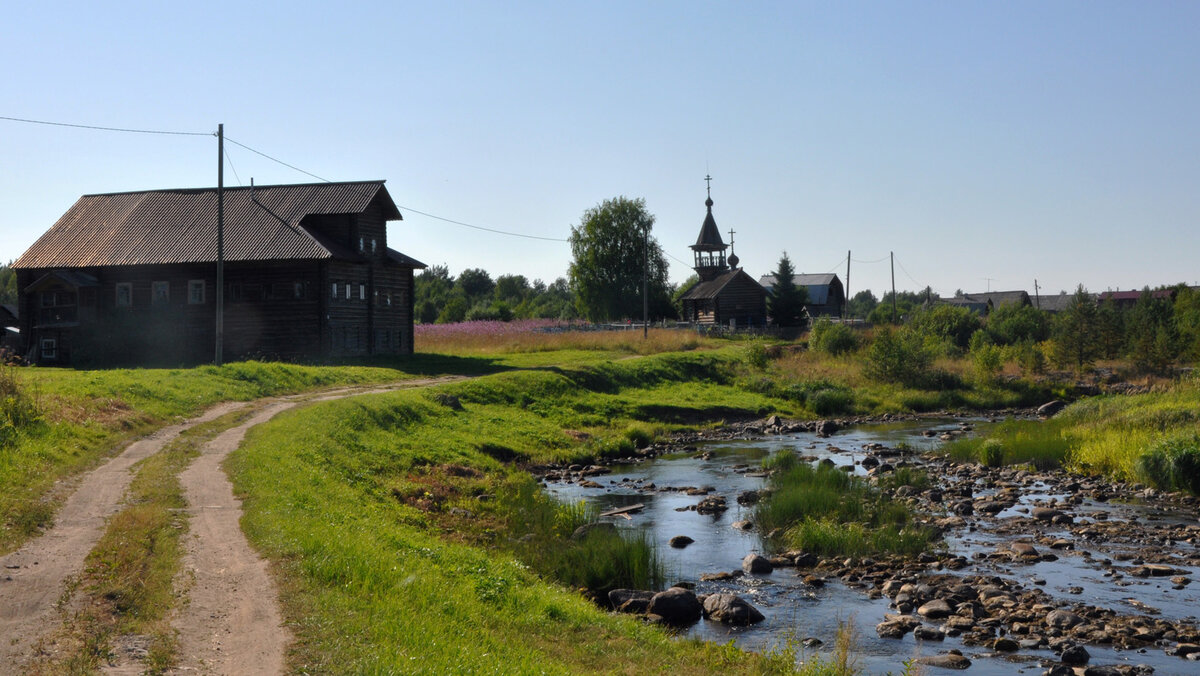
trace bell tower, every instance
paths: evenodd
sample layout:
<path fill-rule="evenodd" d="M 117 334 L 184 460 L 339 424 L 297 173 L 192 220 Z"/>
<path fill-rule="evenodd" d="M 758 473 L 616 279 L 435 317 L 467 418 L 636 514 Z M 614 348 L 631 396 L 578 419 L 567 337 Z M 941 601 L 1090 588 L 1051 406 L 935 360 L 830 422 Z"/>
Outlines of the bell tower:
<path fill-rule="evenodd" d="M 723 241 L 712 212 L 713 201 L 711 197 L 711 176 L 706 176 L 705 180 L 707 184 L 707 198 L 705 202 L 707 213 L 702 225 L 699 236 L 695 244 L 690 247 L 694 253 L 694 268 L 699 277 L 701 282 L 709 281 L 717 277 L 729 269 L 725 255 L 726 245 Z"/>

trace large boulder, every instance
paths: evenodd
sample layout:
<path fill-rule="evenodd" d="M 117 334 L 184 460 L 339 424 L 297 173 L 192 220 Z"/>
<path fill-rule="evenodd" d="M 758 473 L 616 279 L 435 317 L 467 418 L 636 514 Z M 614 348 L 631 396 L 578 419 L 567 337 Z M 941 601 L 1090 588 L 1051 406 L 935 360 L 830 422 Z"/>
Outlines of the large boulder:
<path fill-rule="evenodd" d="M 836 422 L 829 420 L 822 420 L 816 423 L 815 430 L 818 437 L 830 437 L 840 429 Z"/>
<path fill-rule="evenodd" d="M 914 658 L 916 664 L 949 669 L 963 670 L 971 667 L 971 661 L 967 658 L 960 654 L 952 653 L 948 654 Z"/>
<path fill-rule="evenodd" d="M 745 573 L 752 574 L 768 574 L 772 572 L 774 568 L 769 559 L 758 554 L 748 554 L 743 560 L 742 568 Z"/>
<path fill-rule="evenodd" d="M 717 593 L 705 597 L 703 604 L 703 613 L 706 618 L 728 624 L 737 625 L 748 625 L 760 622 L 765 619 L 761 612 L 740 597 L 729 593 Z"/>
<path fill-rule="evenodd" d="M 1056 609 L 1046 614 L 1045 621 L 1046 625 L 1050 627 L 1062 629 L 1069 629 L 1083 622 L 1083 618 L 1069 611 L 1060 609 Z"/>
<path fill-rule="evenodd" d="M 953 610 L 947 601 L 943 599 L 935 599 L 920 606 L 917 610 L 918 614 L 928 619 L 939 619 L 947 617 L 952 614 Z"/>
<path fill-rule="evenodd" d="M 648 604 L 647 613 L 662 617 L 665 623 L 673 625 L 687 625 L 698 621 L 702 615 L 703 609 L 701 604 L 695 593 L 690 590 L 677 587 L 673 587 L 653 596 Z"/>

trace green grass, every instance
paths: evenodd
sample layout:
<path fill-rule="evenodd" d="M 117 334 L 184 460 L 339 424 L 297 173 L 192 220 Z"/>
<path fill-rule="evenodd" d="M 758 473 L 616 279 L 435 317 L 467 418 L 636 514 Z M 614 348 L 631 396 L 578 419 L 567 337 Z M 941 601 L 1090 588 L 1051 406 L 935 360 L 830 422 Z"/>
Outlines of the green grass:
<path fill-rule="evenodd" d="M 228 400 L 243 400 L 342 385 L 356 385 L 412 378 L 410 374 L 390 368 L 375 366 L 305 366 L 244 361 L 219 367 L 205 366 L 188 369 L 122 369 L 87 371 L 53 368 L 7 368 L 0 381 L 7 379 L 36 409 L 22 424 L 0 423 L 0 518 L 0 552 L 12 551 L 51 522 L 60 498 L 51 492 L 58 480 L 89 469 L 121 449 L 129 441 L 156 428 L 196 414 L 215 403 Z"/>
<path fill-rule="evenodd" d="M 554 565 L 519 559 L 523 546 L 543 537 L 551 545 L 588 516 L 574 508 L 528 509 L 535 495 L 505 496 L 504 489 L 529 481 L 478 448 L 487 445 L 515 449 L 536 461 L 579 456 L 589 450 L 563 433 L 555 418 L 573 419 L 576 404 L 620 395 L 595 393 L 553 372 L 493 375 L 480 381 L 436 388 L 461 397 L 462 412 L 435 403 L 431 392 L 405 391 L 323 403 L 282 415 L 252 431 L 227 465 L 247 511 L 242 524 L 252 542 L 272 561 L 281 584 L 284 614 L 298 637 L 289 657 L 291 670 L 303 673 L 712 673 L 789 673 L 793 666 L 781 657 L 750 655 L 726 647 L 674 639 L 635 620 L 606 614 L 555 581 Z M 609 432 L 618 437 L 628 422 L 617 420 Z M 523 401 L 520 392 L 538 392 L 535 402 Z M 535 536 L 521 544 L 522 530 Z M 620 561 L 646 560 L 622 555 Z M 572 579 L 567 584 L 596 584 Z"/>
<path fill-rule="evenodd" d="M 955 460 L 978 462 L 994 466 L 1027 464 L 1039 469 L 1062 467 L 1121 480 L 1145 482 L 1163 489 L 1197 492 L 1200 488 L 1194 477 L 1200 468 L 1200 384 L 1196 379 L 1185 379 L 1162 391 L 1135 395 L 1108 395 L 1092 397 L 1075 402 L 1048 421 L 1011 420 L 989 427 L 981 437 L 959 439 L 943 445 L 943 452 Z"/>
<path fill-rule="evenodd" d="M 766 496 L 756 505 L 755 516 L 758 524 L 765 532 L 780 531 L 776 544 L 788 549 L 799 549 L 819 555 L 844 555 L 915 554 L 926 550 L 932 545 L 933 533 L 913 524 L 913 516 L 904 505 L 889 499 L 864 480 L 826 464 L 815 466 L 801 462 L 792 452 L 780 451 L 765 459 L 764 467 L 771 471 Z"/>
<path fill-rule="evenodd" d="M 1071 459 L 1072 443 L 1063 418 L 1055 418 L 1047 421 L 1027 420 L 1006 420 L 988 428 L 985 436 L 959 438 L 944 445 L 941 451 L 953 459 L 962 462 L 977 462 L 993 467 L 1018 464 L 1027 464 L 1043 470 L 1061 467 Z"/>

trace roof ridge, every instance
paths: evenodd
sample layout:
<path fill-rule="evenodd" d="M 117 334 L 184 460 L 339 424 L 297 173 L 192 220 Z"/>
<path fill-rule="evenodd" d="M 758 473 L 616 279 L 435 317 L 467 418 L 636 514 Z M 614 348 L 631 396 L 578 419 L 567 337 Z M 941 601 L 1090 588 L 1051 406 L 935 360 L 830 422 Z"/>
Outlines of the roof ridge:
<path fill-rule="evenodd" d="M 224 186 L 223 190 L 227 192 L 240 191 L 253 189 L 258 190 L 276 188 L 297 188 L 319 186 L 337 186 L 367 184 L 385 184 L 387 179 L 376 179 L 372 180 L 340 181 L 332 182 L 328 181 L 290 184 L 275 184 L 244 186 Z M 218 186 L 197 188 L 167 188 L 140 190 L 121 191 L 102 193 L 92 193 L 81 195 L 81 197 L 92 197 L 160 193 L 176 193 L 195 194 L 216 191 Z"/>

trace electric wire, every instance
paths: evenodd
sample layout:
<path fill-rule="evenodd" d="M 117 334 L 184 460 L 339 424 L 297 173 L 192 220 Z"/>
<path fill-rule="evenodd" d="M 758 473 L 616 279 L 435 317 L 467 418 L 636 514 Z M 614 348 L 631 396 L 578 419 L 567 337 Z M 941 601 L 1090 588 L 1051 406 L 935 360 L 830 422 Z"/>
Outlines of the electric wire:
<path fill-rule="evenodd" d="M 166 135 L 195 136 L 214 136 L 216 132 L 193 132 L 166 130 L 152 130 L 132 128 L 112 127 L 59 122 L 22 118 L 6 116 L 0 116 L 0 120 L 43 125 L 75 128 L 115 132 Z"/>
<path fill-rule="evenodd" d="M 232 171 L 240 187 L 244 185 L 241 180 L 239 175 L 233 163 L 231 155 L 226 149 L 223 154 L 226 161 L 229 165 L 230 170 Z"/>
<path fill-rule="evenodd" d="M 301 173 L 324 182 L 331 183 L 330 180 L 299 168 L 246 145 L 235 140 L 226 135 L 224 140 L 277 163 Z"/>
<path fill-rule="evenodd" d="M 922 289 L 929 285 L 923 285 L 914 278 L 904 267 L 900 261 L 896 261 L 897 265 L 908 278 L 921 289 Z"/>
<path fill-rule="evenodd" d="M 566 242 L 570 240 L 563 238 L 556 238 L 532 235 L 500 230 L 471 224 L 439 216 L 401 205 L 397 205 L 398 208 L 422 215 L 430 218 L 478 230 L 517 237 L 547 241 L 562 242 Z"/>
<path fill-rule="evenodd" d="M 889 257 L 886 256 L 875 260 L 862 260 L 850 258 L 852 262 L 862 264 L 876 264 L 888 260 Z"/>

